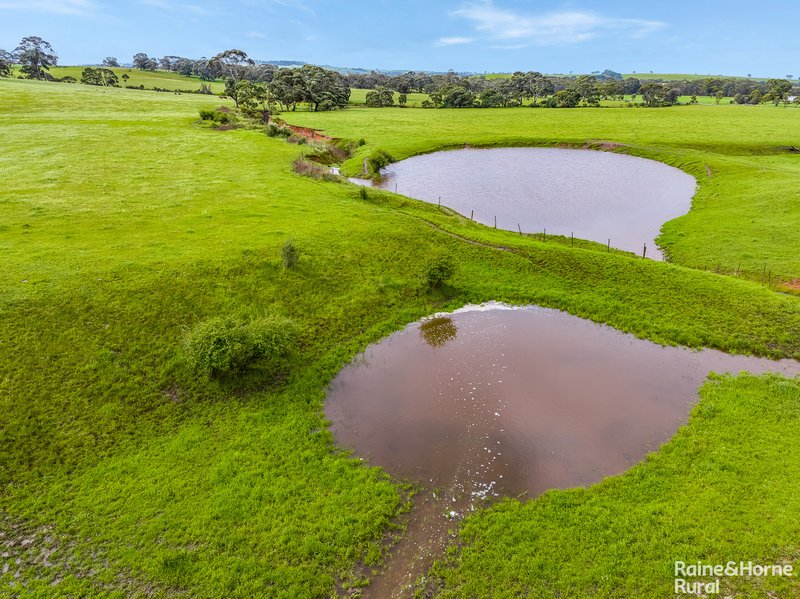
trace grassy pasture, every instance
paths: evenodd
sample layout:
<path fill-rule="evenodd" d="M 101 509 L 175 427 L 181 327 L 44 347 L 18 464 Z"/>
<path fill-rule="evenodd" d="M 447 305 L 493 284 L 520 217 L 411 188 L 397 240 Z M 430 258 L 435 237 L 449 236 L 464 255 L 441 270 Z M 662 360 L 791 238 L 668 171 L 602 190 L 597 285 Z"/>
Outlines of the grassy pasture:
<path fill-rule="evenodd" d="M 364 105 L 366 101 L 366 96 L 371 90 L 351 88 L 350 105 Z M 420 93 L 409 93 L 407 96 L 407 107 L 420 107 L 423 101 L 427 100 L 429 98 L 428 94 Z M 395 104 L 397 104 L 399 94 L 395 91 L 394 96 Z"/>
<path fill-rule="evenodd" d="M 199 77 L 182 75 L 177 73 L 166 71 L 143 71 L 138 69 L 123 67 L 113 67 L 109 70 L 115 71 L 120 80 L 120 86 L 124 88 L 125 84 L 121 76 L 126 73 L 130 78 L 127 83 L 131 86 L 143 85 L 147 89 L 158 88 L 170 90 L 198 90 L 203 83 L 209 85 L 214 93 L 222 93 L 224 89 L 224 81 L 220 80 L 210 81 L 202 81 Z M 48 71 L 54 78 L 62 78 L 70 76 L 80 82 L 82 70 L 86 67 L 78 66 L 55 66 Z M 14 67 L 14 73 L 19 74 L 19 67 Z"/>
<path fill-rule="evenodd" d="M 404 503 L 404 492 L 386 476 L 335 449 L 320 412 L 326 383 L 363 346 L 434 310 L 492 299 L 557 307 L 658 342 L 800 358 L 800 300 L 742 280 L 584 247 L 576 248 L 489 229 L 423 203 L 372 190 L 365 203 L 353 187 L 293 175 L 290 163 L 303 149 L 252 130 L 214 131 L 197 125 L 198 110 L 219 105 L 217 98 L 0 79 L 0 179 L 0 244 L 5 272 L 0 290 L 0 483 L 0 530 L 13 542 L 0 583 L 4 592 L 36 596 L 327 597 L 358 564 L 379 560 L 381 540 Z M 665 518 L 662 544 L 635 546 L 636 570 L 612 570 L 613 582 L 637 590 L 645 573 L 664 570 L 675 553 L 700 558 L 721 533 L 719 523 L 703 511 L 713 493 L 728 493 L 729 514 L 766 480 L 781 492 L 741 524 L 749 530 L 737 546 L 744 557 L 788 556 L 797 546 L 766 547 L 777 526 L 788 523 L 778 504 L 794 489 L 797 384 L 747 377 L 711 384 L 684 435 L 699 439 L 691 451 L 714 484 L 698 495 L 669 449 L 658 459 L 668 466 L 642 477 L 641 469 L 583 492 L 557 492 L 529 505 L 510 502 L 468 521 L 465 553 L 441 571 L 451 596 L 482 595 L 487 579 L 504 585 L 509 574 L 492 551 L 482 560 L 469 552 L 502 537 L 517 563 L 527 563 L 532 548 L 514 536 L 514 526 L 576 498 L 590 506 L 547 521 L 555 536 L 598 526 L 597 513 L 610 508 L 629 511 L 661 484 L 673 489 L 668 513 L 696 513 L 708 536 L 680 536 L 684 521 Z M 635 137 L 635 150 L 684 168 L 703 181 L 699 210 L 712 210 L 714 198 L 744 184 L 771 189 L 763 205 L 784 206 L 786 218 L 797 218 L 788 195 L 796 164 L 774 148 L 796 138 L 797 123 L 765 107 L 689 107 L 685 109 L 428 111 L 354 109 L 332 114 L 293 113 L 285 118 L 388 149 L 399 157 L 465 143 L 534 143 Z M 284 380 L 220 383 L 200 380 L 185 369 L 180 342 L 191 325 L 215 315 L 269 312 L 291 316 L 301 328 L 301 341 Z M 452 287 L 432 294 L 419 279 L 429 256 L 447 252 L 459 265 Z M 686 257 L 718 246 L 732 253 L 740 242 L 723 235 L 714 245 L 688 234 L 705 220 L 674 223 Z M 717 410 L 744 430 L 762 434 L 740 439 L 741 454 L 734 463 L 729 436 L 709 434 L 706 418 Z M 777 227 L 760 206 L 740 205 L 741 215 L 713 210 L 707 228 L 754 218 Z M 764 251 L 792 266 L 779 226 L 761 238 Z M 282 270 L 279 247 L 291 237 L 302 253 L 297 270 Z M 590 558 L 601 546 L 574 546 L 574 564 Z M 741 407 L 727 405 L 741 395 Z"/>

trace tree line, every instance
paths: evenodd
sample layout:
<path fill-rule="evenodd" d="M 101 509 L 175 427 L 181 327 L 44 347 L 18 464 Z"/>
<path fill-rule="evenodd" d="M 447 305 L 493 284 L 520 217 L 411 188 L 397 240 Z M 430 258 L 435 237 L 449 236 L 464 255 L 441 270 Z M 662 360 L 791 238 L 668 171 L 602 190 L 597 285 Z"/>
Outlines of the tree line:
<path fill-rule="evenodd" d="M 165 70 L 188 76 L 197 76 L 204 81 L 225 80 L 225 95 L 233 99 L 236 106 L 248 110 L 272 110 L 274 106 L 287 111 L 295 110 L 298 104 L 307 104 L 310 110 L 317 111 L 331 110 L 347 106 L 351 93 L 346 77 L 337 72 L 312 65 L 304 65 L 298 68 L 280 68 L 274 65 L 258 64 L 242 50 L 231 49 L 220 53 L 209 59 L 194 60 L 173 56 L 166 56 L 160 59 L 149 58 L 145 53 L 136 53 L 133 58 L 133 67 L 144 71 Z M 24 38 L 12 53 L 0 49 L 0 77 L 11 77 L 13 65 L 20 65 L 21 76 L 25 78 L 76 83 L 76 79 L 70 76 L 58 79 L 49 74 L 50 67 L 57 65 L 58 57 L 49 43 L 36 35 Z M 90 85 L 118 87 L 121 79 L 127 84 L 128 74 L 119 75 L 112 69 L 121 65 L 115 57 L 105 57 L 100 67 L 84 67 L 79 82 Z M 205 83 L 199 91 L 203 93 L 211 93 L 210 87 Z"/>
<path fill-rule="evenodd" d="M 514 72 L 511 76 L 490 78 L 484 76 L 460 75 L 454 72 L 433 75 L 414 72 L 393 76 L 377 72 L 352 74 L 346 76 L 351 87 L 371 90 L 366 97 L 367 105 L 374 107 L 394 106 L 397 92 L 399 106 L 405 106 L 408 93 L 426 93 L 430 98 L 422 103 L 423 107 L 446 108 L 479 107 L 505 107 L 526 105 L 548 107 L 599 106 L 602 100 L 623 100 L 627 97 L 651 107 L 673 105 L 682 95 L 691 98 L 690 102 L 696 102 L 698 96 L 715 96 L 718 102 L 725 97 L 732 97 L 737 104 L 755 104 L 768 101 L 776 103 L 785 102 L 792 94 L 793 86 L 790 80 L 774 79 L 766 81 L 737 78 L 712 77 L 693 80 L 641 80 L 635 77 L 624 78 L 621 74 L 608 70 L 596 75 L 564 76 L 548 76 L 536 71 Z"/>

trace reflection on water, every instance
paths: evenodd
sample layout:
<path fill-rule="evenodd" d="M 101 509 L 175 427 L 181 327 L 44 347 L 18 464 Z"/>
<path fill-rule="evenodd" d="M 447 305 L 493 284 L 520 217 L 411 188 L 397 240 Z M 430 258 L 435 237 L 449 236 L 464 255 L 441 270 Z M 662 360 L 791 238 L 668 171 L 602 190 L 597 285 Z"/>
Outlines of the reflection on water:
<path fill-rule="evenodd" d="M 437 317 L 426 320 L 419 325 L 419 333 L 426 343 L 432 347 L 442 347 L 449 341 L 455 338 L 458 330 L 456 325 L 450 317 Z"/>
<path fill-rule="evenodd" d="M 516 231 L 520 227 L 524 232 L 569 235 L 606 244 L 610 238 L 613 247 L 641 254 L 646 242 L 648 257 L 662 258 L 654 243 L 662 224 L 688 212 L 696 187 L 695 179 L 680 170 L 656 161 L 610 152 L 548 148 L 494 148 L 448 151 L 416 156 L 388 166 L 379 187 L 422 200 L 447 206 L 468 217 L 474 212 L 474 220 L 490 226 L 496 222 L 499 228 Z"/>

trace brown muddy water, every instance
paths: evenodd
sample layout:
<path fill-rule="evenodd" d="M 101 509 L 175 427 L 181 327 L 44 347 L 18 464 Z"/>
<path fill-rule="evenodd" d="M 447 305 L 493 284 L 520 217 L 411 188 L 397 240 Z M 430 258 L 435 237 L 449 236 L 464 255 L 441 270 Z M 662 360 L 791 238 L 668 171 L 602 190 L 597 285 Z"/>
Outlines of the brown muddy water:
<path fill-rule="evenodd" d="M 602 151 L 547 148 L 494 148 L 447 151 L 417 156 L 390 165 L 383 170 L 379 187 L 418 199 L 447 206 L 468 217 L 474 212 L 474 220 L 494 227 L 496 216 L 498 228 L 529 233 L 557 234 L 591 240 L 605 244 L 610 240 L 613 247 L 641 254 L 645 243 L 648 247 L 647 256 L 660 260 L 662 256 L 654 241 L 664 223 L 688 212 L 696 189 L 696 180 L 680 170 L 653 160 Z"/>
<path fill-rule="evenodd" d="M 493 303 L 470 307 L 415 323 L 370 347 L 337 375 L 330 387 L 325 410 L 338 446 L 354 449 L 356 456 L 400 479 L 413 481 L 423 489 L 415 500 L 406 535 L 394 549 L 383 574 L 374 577 L 364 596 L 379 597 L 407 596 L 408 585 L 427 570 L 465 514 L 501 496 L 534 497 L 548 489 L 586 486 L 627 470 L 674 435 L 698 399 L 697 390 L 710 372 L 777 372 L 791 376 L 800 374 L 800 361 L 779 361 L 661 346 L 556 310 L 534 307 L 515 308 Z"/>

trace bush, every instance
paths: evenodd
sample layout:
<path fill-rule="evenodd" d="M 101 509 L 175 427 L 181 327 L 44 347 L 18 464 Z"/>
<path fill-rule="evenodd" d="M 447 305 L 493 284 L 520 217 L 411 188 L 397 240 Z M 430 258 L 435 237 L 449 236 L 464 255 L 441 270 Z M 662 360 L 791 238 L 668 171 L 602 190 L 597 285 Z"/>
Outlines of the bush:
<path fill-rule="evenodd" d="M 215 111 L 210 109 L 201 109 L 199 115 L 200 113 L 200 118 L 205 121 L 209 121 L 214 120 L 215 115 Z"/>
<path fill-rule="evenodd" d="M 367 190 L 365 186 L 361 186 L 359 190 L 359 196 L 362 201 L 367 201 L 368 199 L 368 194 Z"/>
<path fill-rule="evenodd" d="M 274 368 L 277 364 L 290 350 L 296 338 L 296 328 L 293 322 L 286 318 L 272 315 L 245 322 L 229 317 L 218 317 L 202 322 L 193 329 L 185 339 L 184 350 L 188 361 L 196 373 L 213 378 L 221 378 L 233 376 L 257 366 Z"/>
<path fill-rule="evenodd" d="M 283 244 L 281 251 L 283 265 L 284 269 L 291 269 L 298 265 L 300 254 L 298 249 L 292 240 L 288 240 Z"/>
<path fill-rule="evenodd" d="M 266 128 L 266 134 L 270 137 L 277 137 L 288 138 L 292 134 L 290 129 L 287 127 L 281 126 L 271 121 Z"/>
<path fill-rule="evenodd" d="M 368 174 L 375 176 L 379 176 L 381 169 L 395 161 L 395 159 L 387 152 L 383 150 L 376 150 L 371 153 L 367 159 L 367 164 Z"/>
<path fill-rule="evenodd" d="M 427 285 L 430 289 L 436 289 L 440 288 L 444 285 L 452 278 L 455 273 L 455 265 L 452 259 L 448 256 L 440 256 L 430 260 L 425 268 L 424 278 Z"/>

